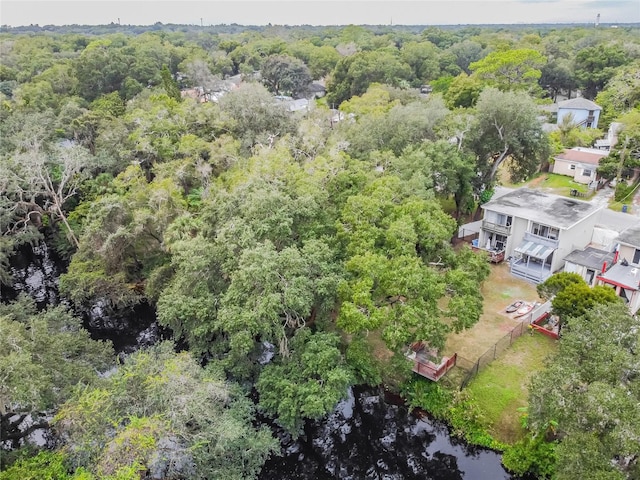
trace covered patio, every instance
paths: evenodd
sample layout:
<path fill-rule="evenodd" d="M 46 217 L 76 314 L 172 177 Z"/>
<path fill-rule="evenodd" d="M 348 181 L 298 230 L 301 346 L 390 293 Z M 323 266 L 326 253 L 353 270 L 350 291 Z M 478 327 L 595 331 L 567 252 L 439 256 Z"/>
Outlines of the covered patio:
<path fill-rule="evenodd" d="M 555 248 L 528 240 L 524 240 L 514 251 L 517 256 L 510 264 L 512 274 L 527 281 L 538 283 L 543 282 L 552 275 L 551 267 L 554 249 Z"/>

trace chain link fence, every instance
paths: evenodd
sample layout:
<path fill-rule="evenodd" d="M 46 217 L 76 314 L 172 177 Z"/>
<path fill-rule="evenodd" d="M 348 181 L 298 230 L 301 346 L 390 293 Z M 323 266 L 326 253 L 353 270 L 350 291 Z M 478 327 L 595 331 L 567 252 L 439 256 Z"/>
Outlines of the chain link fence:
<path fill-rule="evenodd" d="M 456 364 L 456 368 L 462 371 L 457 374 L 448 375 L 450 381 L 455 386 L 459 386 L 460 390 L 464 389 L 469 383 L 480 371 L 497 358 L 508 348 L 512 345 L 515 340 L 528 330 L 530 321 L 528 317 L 515 326 L 512 330 L 499 340 L 474 362 L 458 355 Z"/>

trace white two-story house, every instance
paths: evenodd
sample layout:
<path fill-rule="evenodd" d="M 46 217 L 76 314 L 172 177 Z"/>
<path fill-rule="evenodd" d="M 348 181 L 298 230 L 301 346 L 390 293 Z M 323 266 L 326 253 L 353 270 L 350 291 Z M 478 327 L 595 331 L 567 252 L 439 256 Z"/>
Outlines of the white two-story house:
<path fill-rule="evenodd" d="M 597 128 L 600 114 L 602 108 L 590 100 L 580 97 L 559 102 L 557 105 L 557 125 L 561 125 L 565 116 L 571 115 L 572 121 L 578 126 L 584 128 Z"/>
<path fill-rule="evenodd" d="M 504 251 L 504 255 L 511 258 L 510 267 L 512 275 L 539 284 L 564 266 L 564 257 L 576 249 L 582 249 L 590 243 L 597 218 L 596 213 L 603 207 L 587 202 L 530 189 L 522 188 L 482 205 L 484 213 L 477 244 L 479 248 L 491 252 Z"/>

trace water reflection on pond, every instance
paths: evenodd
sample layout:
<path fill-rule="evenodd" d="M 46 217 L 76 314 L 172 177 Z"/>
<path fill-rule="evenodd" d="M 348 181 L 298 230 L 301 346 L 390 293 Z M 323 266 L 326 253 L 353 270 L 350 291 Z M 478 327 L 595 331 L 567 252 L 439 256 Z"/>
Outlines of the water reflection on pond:
<path fill-rule="evenodd" d="M 307 423 L 302 437 L 295 442 L 279 428 L 273 428 L 281 441 L 282 455 L 268 460 L 260 475 L 260 480 L 327 480 L 331 479 L 358 480 L 362 479 L 383 480 L 505 480 L 513 478 L 501 467 L 499 454 L 489 450 L 471 447 L 450 435 L 445 425 L 412 415 L 405 406 L 385 400 L 383 393 L 376 389 L 354 386 L 349 392 L 348 398 L 341 402 L 333 413 L 320 421 Z M 153 308 L 146 303 L 125 311 L 114 312 L 101 302 L 97 302 L 82 313 L 85 326 L 94 338 L 113 340 L 117 352 L 129 352 L 144 345 L 150 345 L 171 334 L 158 327 Z M 15 282 L 12 287 L 0 286 L 0 299 L 10 301 L 20 293 L 25 293 L 36 300 L 40 308 L 59 303 L 58 279 L 65 265 L 42 243 L 32 251 L 25 248 L 13 256 L 11 264 Z"/>
<path fill-rule="evenodd" d="M 420 418 L 410 413 L 406 407 L 387 402 L 378 390 L 362 387 L 354 387 L 331 415 L 320 421 L 307 423 L 304 435 L 296 441 L 279 431 L 282 442 L 282 456 L 269 459 L 261 473 L 260 480 L 279 478 L 284 480 L 303 479 L 337 479 L 352 480 L 361 479 L 392 480 L 411 479 L 434 480 L 504 480 L 513 478 L 501 467 L 500 455 L 490 450 L 472 447 L 450 436 L 446 426 L 427 418 Z"/>

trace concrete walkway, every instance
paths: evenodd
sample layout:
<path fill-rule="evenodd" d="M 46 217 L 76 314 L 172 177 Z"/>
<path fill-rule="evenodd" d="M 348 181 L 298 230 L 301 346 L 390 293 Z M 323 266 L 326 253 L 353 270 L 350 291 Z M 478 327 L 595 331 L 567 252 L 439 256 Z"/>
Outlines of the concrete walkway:
<path fill-rule="evenodd" d="M 596 194 L 590 200 L 590 202 L 594 203 L 600 206 L 607 208 L 610 201 L 613 197 L 615 192 L 615 188 L 610 188 L 607 186 L 596 192 Z"/>
<path fill-rule="evenodd" d="M 606 208 L 608 208 L 609 202 L 613 197 L 615 192 L 615 188 L 605 187 L 598 191 L 594 197 L 590 201 Z M 627 198 L 624 202 L 628 207 L 627 214 L 640 218 L 640 187 L 636 189 L 636 190 L 632 198 Z"/>

